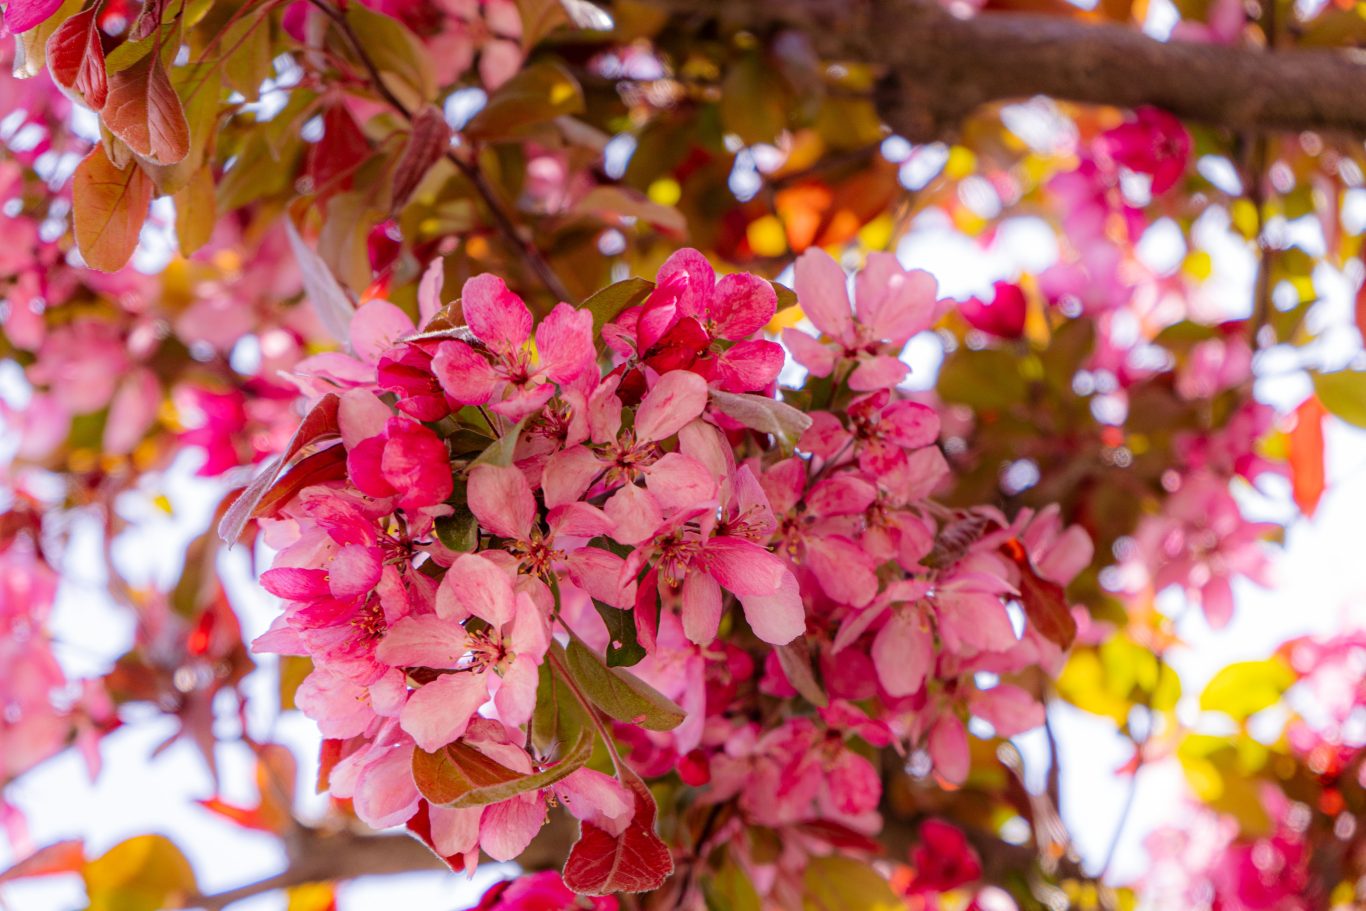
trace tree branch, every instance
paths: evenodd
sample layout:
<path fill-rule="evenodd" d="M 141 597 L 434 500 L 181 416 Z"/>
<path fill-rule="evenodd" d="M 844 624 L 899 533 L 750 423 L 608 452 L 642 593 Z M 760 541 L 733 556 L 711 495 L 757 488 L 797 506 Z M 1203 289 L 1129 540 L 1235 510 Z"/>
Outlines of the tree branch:
<path fill-rule="evenodd" d="M 894 130 L 912 141 L 930 141 L 952 133 L 961 120 L 983 104 L 1042 95 L 1066 101 L 1126 107 L 1153 105 L 1189 120 L 1251 132 L 1312 130 L 1366 136 L 1366 63 L 1358 51 L 1284 49 L 1272 55 L 1254 47 L 1157 40 L 1132 27 L 1034 13 L 989 12 L 961 20 L 931 0 L 788 0 L 760 3 L 735 3 L 730 0 L 652 0 L 686 16 L 719 19 L 723 24 L 763 32 L 792 27 L 805 33 L 827 59 L 859 60 L 877 66 L 886 76 L 878 96 L 883 117 Z"/>

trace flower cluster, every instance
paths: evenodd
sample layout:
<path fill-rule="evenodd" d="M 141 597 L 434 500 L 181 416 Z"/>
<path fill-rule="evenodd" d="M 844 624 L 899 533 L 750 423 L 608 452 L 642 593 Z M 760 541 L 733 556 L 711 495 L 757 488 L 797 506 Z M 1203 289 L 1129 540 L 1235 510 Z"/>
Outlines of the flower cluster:
<path fill-rule="evenodd" d="M 877 255 L 857 277 L 852 306 L 843 269 L 819 251 L 798 260 L 795 293 L 819 335 L 789 329 L 784 339 L 811 376 L 805 388 L 775 397 L 785 351 L 760 335 L 778 309 L 775 287 L 749 274 L 718 276 L 698 252 L 684 249 L 665 262 L 652 288 L 604 315 L 561 302 L 537 324 L 524 303 L 493 275 L 472 277 L 445 315 L 463 326 L 422 333 L 394 305 L 374 300 L 356 316 L 354 356 L 303 366 L 316 401 L 308 461 L 285 470 L 263 535 L 278 555 L 261 581 L 286 607 L 256 650 L 309 656 L 314 668 L 296 698 L 329 739 L 326 763 L 331 790 L 374 827 L 406 824 L 456 866 L 520 855 L 557 802 L 582 821 L 584 834 L 566 869 L 566 882 L 580 893 L 654 887 L 667 871 L 669 853 L 653 833 L 654 800 L 642 780 L 678 776 L 708 806 L 732 808 L 715 836 L 759 826 L 793 833 L 779 859 L 739 856 L 773 887 L 833 833 L 875 833 L 882 781 L 864 753 L 868 746 L 923 749 L 942 780 L 963 783 L 969 772 L 969 716 L 1007 737 L 1042 723 L 1039 699 L 1013 676 L 1041 664 L 1057 668 L 1076 627 L 1061 590 L 1092 559 L 1089 539 L 1050 510 L 1007 518 L 991 509 L 951 510 L 931 498 L 947 474 L 935 411 L 896 392 L 908 369 L 898 352 L 942 313 L 932 278 Z M 615 845 L 636 860 L 605 872 L 597 857 Z M 610 766 L 586 765 L 593 737 L 607 743 Z M 755 721 L 760 704 L 782 706 L 771 724 Z"/>

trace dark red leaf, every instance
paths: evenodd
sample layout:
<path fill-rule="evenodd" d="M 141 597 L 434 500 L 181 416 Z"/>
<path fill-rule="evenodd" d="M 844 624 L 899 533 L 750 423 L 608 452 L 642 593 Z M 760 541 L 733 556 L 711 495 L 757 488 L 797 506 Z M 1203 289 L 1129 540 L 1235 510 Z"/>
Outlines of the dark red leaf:
<path fill-rule="evenodd" d="M 345 187 L 345 181 L 370 154 L 371 148 L 359 126 L 344 105 L 334 103 L 323 114 L 323 137 L 310 147 L 306 172 L 311 179 L 315 192 L 325 193 Z"/>
<path fill-rule="evenodd" d="M 105 106 L 108 90 L 108 83 L 105 70 L 105 59 L 96 17 L 96 8 L 92 7 L 67 19 L 49 38 L 46 48 L 47 63 L 54 80 L 62 87 L 80 96 L 86 105 L 97 112 Z"/>
<path fill-rule="evenodd" d="M 589 822 L 582 823 L 580 837 L 570 852 L 563 871 L 564 883 L 578 894 L 602 895 L 620 892 L 645 892 L 659 888 L 673 871 L 674 865 L 668 846 L 655 834 L 654 825 L 657 809 L 654 799 L 643 781 L 631 772 L 624 782 L 634 793 L 636 805 L 635 817 L 621 835 L 615 836 Z"/>
<path fill-rule="evenodd" d="M 219 536 L 230 544 L 238 539 L 248 520 L 258 513 L 258 507 L 284 471 L 306 447 L 339 434 L 338 413 L 340 398 L 330 393 L 321 398 L 300 424 L 284 453 L 258 476 L 226 510 L 218 527 Z"/>
<path fill-rule="evenodd" d="M 1070 647 L 1077 633 L 1076 621 L 1072 614 L 1062 586 L 1039 575 L 1023 546 L 1017 539 L 1011 538 L 1002 545 L 1001 550 L 1018 567 L 1020 575 L 1020 599 L 1029 622 L 1046 638 L 1064 649 Z"/>
<path fill-rule="evenodd" d="M 409 140 L 396 166 L 394 176 L 392 210 L 396 212 L 402 208 L 430 168 L 443 157 L 449 145 L 452 132 L 441 110 L 433 105 L 426 105 L 414 115 Z"/>

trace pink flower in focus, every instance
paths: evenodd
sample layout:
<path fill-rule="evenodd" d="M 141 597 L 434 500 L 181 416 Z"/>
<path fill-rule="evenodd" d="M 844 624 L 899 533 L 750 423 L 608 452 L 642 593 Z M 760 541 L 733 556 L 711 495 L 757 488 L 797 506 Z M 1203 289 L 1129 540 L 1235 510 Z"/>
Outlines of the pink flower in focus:
<path fill-rule="evenodd" d="M 525 303 L 498 278 L 484 273 L 466 281 L 460 298 L 465 318 L 481 349 L 456 339 L 441 342 L 431 365 L 447 394 L 461 404 L 480 405 L 498 399 L 491 409 L 514 421 L 541 409 L 556 392 L 556 384 L 566 386 L 594 371 L 595 363 L 591 313 L 561 302 L 535 329 L 535 348 L 531 349 L 533 318 Z"/>

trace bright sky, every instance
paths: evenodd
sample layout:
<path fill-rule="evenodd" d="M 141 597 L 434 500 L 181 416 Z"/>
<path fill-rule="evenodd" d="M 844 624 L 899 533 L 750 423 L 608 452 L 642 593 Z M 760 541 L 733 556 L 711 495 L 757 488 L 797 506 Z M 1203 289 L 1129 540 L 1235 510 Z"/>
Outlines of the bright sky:
<path fill-rule="evenodd" d="M 195 750 L 179 743 L 154 760 L 148 755 L 174 728 L 166 718 L 121 729 L 104 742 L 105 768 L 96 782 L 89 782 L 77 757 L 65 754 L 21 779 L 7 796 L 28 813 L 35 845 L 83 835 L 93 855 L 132 835 L 156 831 L 169 835 L 189 854 L 206 892 L 233 887 L 277 872 L 283 862 L 272 839 L 248 833 L 192 805 L 192 799 L 213 796 L 213 786 Z M 1235 622 L 1214 635 L 1196 612 L 1187 612 L 1180 629 L 1189 646 L 1168 656 L 1184 680 L 1183 722 L 1202 722 L 1194 702 L 1206 679 L 1230 661 L 1261 658 L 1289 636 L 1366 624 L 1366 565 L 1360 557 L 1360 519 L 1366 503 L 1366 433 L 1334 423 L 1328 431 L 1329 492 L 1313 522 L 1295 521 L 1277 563 L 1277 590 L 1238 585 Z M 1089 868 L 1098 867 L 1112 836 L 1128 782 L 1113 774 L 1131 755 L 1111 724 L 1058 705 L 1051 711 L 1061 750 L 1063 815 Z M 986 252 L 924 219 L 900 249 L 905 263 L 930 269 L 940 280 L 942 294 L 959 297 L 985 291 L 994 278 L 1043 268 L 1056 254 L 1051 232 L 1025 218 L 1007 222 L 992 250 Z M 61 658 L 73 675 L 101 673 L 132 639 L 129 618 L 109 604 L 90 568 L 99 566 L 97 539 L 82 529 L 76 536 L 55 618 Z M 215 497 L 188 462 L 176 466 L 165 483 L 176 514 L 167 517 L 150 503 L 157 489 L 128 497 L 121 508 L 142 524 L 121 542 L 115 556 L 135 580 L 173 578 L 176 567 L 164 560 L 207 524 Z M 391 877 L 342 886 L 343 911 L 466 907 L 507 868 L 486 868 L 470 883 L 462 877 L 428 873 Z M 1154 827 L 1181 821 L 1184 789 L 1179 768 L 1164 760 L 1141 770 L 1138 795 L 1112 868 L 1113 880 L 1123 883 L 1140 875 L 1147 864 L 1141 841 Z M 0 886 L 0 910 L 57 911 L 84 907 L 83 890 L 73 877 Z M 1235 317 L 1250 298 L 1251 263 L 1243 250 L 1231 246 L 1216 257 L 1216 280 L 1211 283 L 1211 309 Z M 292 744 L 301 760 L 301 791 L 309 790 L 318 738 L 311 722 L 295 713 L 277 720 L 262 710 L 251 721 L 254 733 Z M 240 552 L 223 567 L 248 640 L 266 628 L 276 606 L 252 587 Z M 219 752 L 225 800 L 249 802 L 250 758 L 244 749 L 224 745 Z M 1352 281 L 1324 272 L 1321 284 L 1329 298 L 1316 319 L 1344 327 Z M 1294 406 L 1308 391 L 1306 376 L 1291 371 L 1263 383 L 1257 392 L 1268 401 Z M 1287 485 L 1244 498 L 1258 516 L 1283 517 L 1290 513 Z M 1325 367 L 1342 367 L 1357 341 L 1334 330 L 1314 354 Z M 938 362 L 934 346 L 921 339 L 906 351 L 919 383 L 931 381 Z M 245 684 L 263 706 L 274 704 L 274 663 L 267 658 Z M 1042 734 L 1018 738 L 1031 775 L 1041 775 Z M 285 899 L 275 894 L 233 906 L 241 911 L 283 910 Z M 1144 254 L 1155 263 L 1180 255 L 1160 237 Z M 11 860 L 9 846 L 0 842 L 0 869 Z"/>

